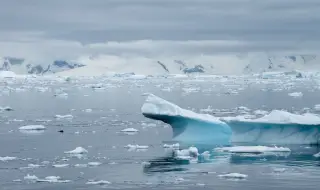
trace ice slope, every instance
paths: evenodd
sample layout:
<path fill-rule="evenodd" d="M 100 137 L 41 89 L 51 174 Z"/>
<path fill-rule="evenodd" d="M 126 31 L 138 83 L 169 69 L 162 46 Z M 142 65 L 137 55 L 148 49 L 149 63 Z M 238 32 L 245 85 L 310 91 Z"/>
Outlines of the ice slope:
<path fill-rule="evenodd" d="M 210 115 L 200 114 L 195 113 L 191 111 L 183 109 L 174 104 L 160 98 L 152 94 L 148 94 L 146 101 L 143 105 L 141 109 L 144 116 L 148 118 L 153 119 L 160 120 L 166 123 L 171 125 L 173 130 L 173 136 L 174 140 L 180 141 L 197 142 L 210 142 L 218 144 L 229 144 L 231 137 L 231 130 L 229 126 L 228 126 L 217 118 Z"/>
<path fill-rule="evenodd" d="M 318 144 L 320 141 L 320 118 L 316 115 L 311 114 L 297 115 L 282 111 L 278 111 L 276 110 L 265 116 L 257 119 L 244 119 L 240 117 L 224 118 L 218 118 L 205 114 L 198 114 L 188 110 L 183 109 L 176 105 L 160 98 L 152 94 L 149 94 L 141 109 L 144 116 L 151 119 L 160 120 L 171 125 L 173 130 L 173 136 L 174 140 L 188 142 L 203 142 L 215 144 L 244 143 L 279 144 Z"/>

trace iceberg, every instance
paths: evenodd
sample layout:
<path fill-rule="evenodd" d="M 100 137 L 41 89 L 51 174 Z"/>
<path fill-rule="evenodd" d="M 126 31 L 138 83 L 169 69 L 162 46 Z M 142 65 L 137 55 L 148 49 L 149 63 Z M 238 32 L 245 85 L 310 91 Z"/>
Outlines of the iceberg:
<path fill-rule="evenodd" d="M 249 119 L 241 116 L 235 117 L 229 117 L 219 118 L 206 114 L 200 114 L 181 108 L 174 104 L 152 94 L 144 94 L 147 96 L 146 100 L 141 109 L 143 115 L 150 119 L 159 120 L 172 126 L 173 134 L 173 140 L 190 143 L 207 143 L 219 145 L 227 145 L 233 143 L 272 144 L 318 144 L 320 141 L 320 117 L 314 114 L 308 113 L 301 115 L 293 114 L 285 111 L 277 110 L 271 111 L 268 115 L 255 119 Z"/>
<path fill-rule="evenodd" d="M 146 100 L 141 109 L 143 115 L 148 118 L 163 121 L 163 122 L 171 125 L 173 130 L 173 136 L 174 140 L 178 141 L 199 142 L 209 142 L 219 144 L 229 144 L 231 139 L 232 132 L 230 127 L 226 123 L 215 117 L 207 114 L 198 114 L 189 110 L 183 109 L 176 105 L 156 96 L 152 94 L 144 94 L 148 96 Z"/>

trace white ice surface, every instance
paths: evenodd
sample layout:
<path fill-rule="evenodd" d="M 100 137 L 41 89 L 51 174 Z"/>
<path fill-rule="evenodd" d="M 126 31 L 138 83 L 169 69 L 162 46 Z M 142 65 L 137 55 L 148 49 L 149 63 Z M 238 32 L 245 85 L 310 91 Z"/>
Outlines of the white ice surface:
<path fill-rule="evenodd" d="M 47 128 L 45 126 L 41 125 L 26 125 L 28 126 L 23 126 L 18 129 L 20 130 L 44 130 Z"/>
<path fill-rule="evenodd" d="M 73 150 L 64 152 L 67 154 L 84 154 L 89 152 L 85 149 L 81 147 L 77 147 Z"/>
<path fill-rule="evenodd" d="M 288 152 L 292 151 L 288 148 L 284 147 L 277 147 L 257 146 L 236 146 L 232 147 L 228 147 L 216 148 L 213 150 L 221 152 L 239 153 L 257 153 L 274 152 Z"/>
<path fill-rule="evenodd" d="M 284 124 L 293 124 L 312 125 L 316 125 L 320 124 L 320 118 L 317 114 L 308 113 L 301 115 L 291 113 L 284 111 L 278 110 L 274 110 L 270 113 L 260 118 L 254 119 L 247 119 L 243 117 L 226 117 L 222 118 L 223 120 L 228 121 L 237 121 L 250 122 L 265 123 Z"/>

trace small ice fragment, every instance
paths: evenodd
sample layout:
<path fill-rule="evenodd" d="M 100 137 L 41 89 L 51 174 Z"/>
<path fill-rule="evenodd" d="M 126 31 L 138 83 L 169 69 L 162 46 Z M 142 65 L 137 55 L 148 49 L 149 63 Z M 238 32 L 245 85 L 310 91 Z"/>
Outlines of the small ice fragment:
<path fill-rule="evenodd" d="M 304 96 L 303 95 L 303 93 L 301 92 L 292 92 L 294 93 L 289 93 L 288 95 L 293 97 L 296 98 Z"/>
<path fill-rule="evenodd" d="M 52 166 L 56 168 L 61 168 L 68 167 L 70 165 L 68 164 L 56 164 Z"/>
<path fill-rule="evenodd" d="M 314 157 L 319 158 L 320 156 L 320 152 L 318 153 L 313 155 Z"/>
<path fill-rule="evenodd" d="M 48 176 L 46 177 L 44 178 L 46 179 L 37 179 L 37 182 L 42 182 L 57 183 L 67 183 L 71 181 L 69 180 L 61 180 L 61 177 L 59 176 Z"/>
<path fill-rule="evenodd" d="M 273 171 L 277 173 L 282 173 L 287 169 L 283 168 L 273 168 Z"/>
<path fill-rule="evenodd" d="M 92 109 L 86 109 L 83 111 L 89 113 L 93 111 Z"/>
<path fill-rule="evenodd" d="M 88 166 L 98 166 L 102 164 L 103 163 L 97 162 L 90 162 L 89 161 Z"/>
<path fill-rule="evenodd" d="M 134 128 L 127 128 L 120 131 L 122 132 L 126 132 L 129 133 L 127 132 L 131 133 L 135 133 L 139 131 L 140 130 L 138 130 Z"/>
<path fill-rule="evenodd" d="M 164 143 L 163 148 L 170 149 L 178 149 L 180 146 L 180 144 L 178 143 L 170 145 L 169 144 L 165 144 Z"/>
<path fill-rule="evenodd" d="M 41 167 L 41 165 L 35 164 L 28 164 L 28 167 L 26 168 L 37 168 Z"/>
<path fill-rule="evenodd" d="M 69 114 L 67 115 L 55 115 L 55 118 L 60 119 L 72 119 L 73 117 L 74 116 Z"/>
<path fill-rule="evenodd" d="M 314 106 L 314 108 L 316 111 L 320 111 L 320 104 L 318 104 Z"/>
<path fill-rule="evenodd" d="M 269 113 L 267 111 L 261 110 L 255 110 L 254 113 L 256 115 L 266 115 Z"/>
<path fill-rule="evenodd" d="M 26 125 L 28 126 L 23 126 L 18 129 L 21 130 L 44 130 L 47 128 L 42 125 Z"/>
<path fill-rule="evenodd" d="M 24 177 L 24 180 L 37 181 L 38 179 L 38 177 L 34 175 L 32 175 L 26 174 L 28 175 Z"/>
<path fill-rule="evenodd" d="M 127 144 L 129 145 L 125 146 L 125 148 L 132 149 L 148 149 L 149 147 L 150 146 L 142 145 L 135 145 Z"/>
<path fill-rule="evenodd" d="M 9 107 L 10 106 L 2 107 L 0 105 L 0 111 L 13 111 L 13 108 Z"/>
<path fill-rule="evenodd" d="M 96 181 L 91 180 L 89 181 L 85 184 L 90 185 L 103 185 L 112 184 L 108 181 L 104 180 Z"/>
<path fill-rule="evenodd" d="M 248 175 L 237 173 L 230 173 L 226 174 L 218 175 L 220 177 L 230 179 L 243 179 L 248 177 Z"/>
<path fill-rule="evenodd" d="M 88 166 L 87 164 L 75 164 L 75 167 L 82 168 L 84 168 Z"/>
<path fill-rule="evenodd" d="M 81 147 L 78 147 L 73 150 L 64 152 L 67 154 L 84 154 L 89 152 L 85 149 Z"/>
<path fill-rule="evenodd" d="M 21 182 L 23 180 L 19 179 L 15 179 L 17 180 L 13 180 L 13 182 Z"/>
<path fill-rule="evenodd" d="M 0 157 L 0 161 L 6 162 L 9 161 L 15 160 L 18 158 L 14 157 L 4 156 L 6 157 Z"/>

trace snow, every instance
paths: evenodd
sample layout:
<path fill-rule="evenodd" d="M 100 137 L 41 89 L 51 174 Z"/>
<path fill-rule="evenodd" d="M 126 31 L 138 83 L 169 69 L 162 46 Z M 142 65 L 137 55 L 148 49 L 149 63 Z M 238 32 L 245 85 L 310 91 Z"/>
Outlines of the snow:
<path fill-rule="evenodd" d="M 67 154 L 85 154 L 89 152 L 85 149 L 81 147 L 77 147 L 73 150 L 64 152 Z"/>
<path fill-rule="evenodd" d="M 4 157 L 0 157 L 0 161 L 6 162 L 7 161 L 12 161 L 18 159 L 16 157 L 12 157 L 6 156 Z"/>
<path fill-rule="evenodd" d="M 277 147 L 257 146 L 233 146 L 235 147 L 230 147 L 216 148 L 213 150 L 221 152 L 239 153 L 257 153 L 274 152 L 288 152 L 292 151 L 288 148 L 284 147 Z"/>
<path fill-rule="evenodd" d="M 44 130 L 47 128 L 45 126 L 41 125 L 26 125 L 28 126 L 23 126 L 18 129 L 20 130 Z"/>
<path fill-rule="evenodd" d="M 224 122 L 220 121 L 219 118 L 206 114 L 198 114 L 194 112 L 189 110 L 183 109 L 176 105 L 163 99 L 152 94 L 146 93 L 148 94 L 143 94 L 148 97 L 147 98 L 141 109 L 141 110 L 143 114 L 162 115 L 175 116 L 179 116 L 187 118 L 196 119 L 203 121 L 212 122 L 220 124 L 224 124 Z"/>
<path fill-rule="evenodd" d="M 233 179 L 244 179 L 248 177 L 249 176 L 245 174 L 235 173 L 227 173 L 229 174 L 225 174 L 217 175 L 222 178 Z"/>
<path fill-rule="evenodd" d="M 228 121 L 235 121 L 252 122 L 263 123 L 282 124 L 292 124 L 311 125 L 316 125 L 320 124 L 320 118 L 318 115 L 310 113 L 306 113 L 302 115 L 295 114 L 284 111 L 278 110 L 274 110 L 270 113 L 260 118 L 254 119 L 246 119 L 242 117 L 228 117 L 222 118 L 223 120 Z"/>

